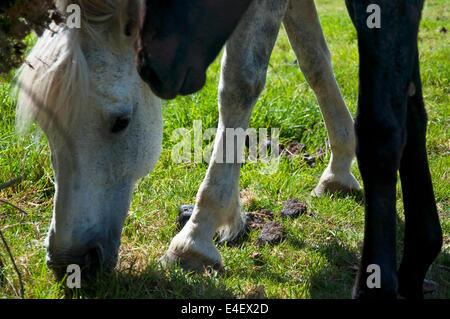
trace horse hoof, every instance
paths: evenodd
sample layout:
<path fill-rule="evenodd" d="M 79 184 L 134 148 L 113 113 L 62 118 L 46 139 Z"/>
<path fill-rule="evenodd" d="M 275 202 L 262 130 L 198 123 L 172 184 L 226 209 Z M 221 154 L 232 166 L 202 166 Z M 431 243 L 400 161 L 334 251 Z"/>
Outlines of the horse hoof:
<path fill-rule="evenodd" d="M 381 287 L 383 288 L 369 289 L 364 289 L 354 288 L 352 292 L 352 299 L 365 300 L 381 299 L 388 300 L 393 300 L 398 299 L 398 297 L 396 291 L 392 287 L 388 288 L 385 288 Z"/>
<path fill-rule="evenodd" d="M 357 194 L 361 193 L 361 186 L 353 175 L 350 174 L 344 178 L 338 180 L 334 175 L 328 176 L 323 176 L 316 187 L 311 193 L 312 196 L 319 197 L 325 194 L 331 194 L 340 193 L 344 195 L 351 194 Z"/>
<path fill-rule="evenodd" d="M 217 261 L 200 254 L 192 253 L 187 252 L 181 255 L 174 253 L 169 250 L 165 254 L 160 260 L 160 262 L 164 268 L 169 268 L 178 265 L 186 271 L 191 272 L 202 273 L 209 270 L 213 270 L 220 271 L 224 268 L 223 264 L 221 260 Z"/>

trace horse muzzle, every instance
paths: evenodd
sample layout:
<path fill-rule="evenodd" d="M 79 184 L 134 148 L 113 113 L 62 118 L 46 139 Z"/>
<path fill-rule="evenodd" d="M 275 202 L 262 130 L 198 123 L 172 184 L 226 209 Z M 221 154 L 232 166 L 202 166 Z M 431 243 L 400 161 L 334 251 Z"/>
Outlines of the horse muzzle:
<path fill-rule="evenodd" d="M 137 71 L 143 81 L 147 83 L 155 95 L 163 99 L 173 99 L 179 95 L 186 95 L 194 93 L 200 90 L 204 85 L 206 81 L 206 68 L 190 66 L 178 63 L 175 64 L 169 63 L 172 67 L 156 62 L 157 59 L 149 58 L 142 49 L 138 51 L 137 58 Z"/>
<path fill-rule="evenodd" d="M 65 275 L 69 275 L 73 270 L 73 265 L 74 266 L 81 271 L 81 282 L 89 285 L 96 276 L 102 273 L 111 271 L 117 263 L 118 258 L 118 254 L 117 250 L 111 251 L 110 248 L 108 253 L 101 244 L 96 243 L 82 253 L 55 251 L 47 248 L 46 263 L 48 268 L 52 269 L 57 279 L 58 280 L 62 280 Z"/>

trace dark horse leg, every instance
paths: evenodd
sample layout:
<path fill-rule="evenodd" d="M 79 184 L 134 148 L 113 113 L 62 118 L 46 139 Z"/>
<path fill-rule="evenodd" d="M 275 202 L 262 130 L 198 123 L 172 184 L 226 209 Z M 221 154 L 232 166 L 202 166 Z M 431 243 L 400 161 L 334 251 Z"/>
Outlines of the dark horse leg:
<path fill-rule="evenodd" d="M 404 254 L 398 273 L 399 295 L 408 298 L 423 298 L 423 283 L 427 270 L 441 249 L 442 243 L 442 233 L 436 207 L 426 153 L 426 132 L 427 118 L 422 95 L 418 55 L 416 51 L 413 75 L 411 80 L 407 108 L 407 141 L 404 149 L 400 166 L 400 174 L 402 186 L 405 214 L 405 227 Z"/>
<path fill-rule="evenodd" d="M 417 51 L 417 37 L 423 0 L 346 0 L 347 7 L 357 31 L 360 59 L 360 82 L 357 117 L 355 123 L 355 128 L 357 139 L 357 158 L 365 189 L 365 229 L 364 244 L 361 263 L 353 293 L 355 298 L 396 298 L 398 285 L 396 267 L 396 207 L 395 209 L 397 172 L 400 168 L 405 202 L 406 227 L 405 234 L 405 254 L 399 274 L 400 292 L 408 297 L 421 295 L 423 279 L 426 271 L 440 249 L 440 228 L 436 213 L 431 181 L 425 153 L 425 126 L 426 120 L 421 93 Z M 369 28 L 367 21 L 369 14 L 366 9 L 372 4 L 376 4 L 380 7 L 381 28 Z M 368 269 L 370 265 L 378 265 L 380 272 L 380 285 L 375 287 L 368 284 L 372 274 Z M 423 194 L 419 201 L 417 193 Z"/>

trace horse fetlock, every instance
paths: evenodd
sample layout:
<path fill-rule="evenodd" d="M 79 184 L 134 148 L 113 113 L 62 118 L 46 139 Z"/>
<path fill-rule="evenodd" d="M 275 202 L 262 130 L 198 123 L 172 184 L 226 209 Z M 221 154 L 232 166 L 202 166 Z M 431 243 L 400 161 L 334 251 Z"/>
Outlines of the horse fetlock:
<path fill-rule="evenodd" d="M 234 209 L 232 213 L 226 223 L 222 225 L 220 225 L 217 231 L 219 243 L 233 243 L 243 235 L 244 235 L 247 229 L 247 225 L 246 220 L 244 215 L 240 213 L 240 205 L 237 205 Z"/>
<path fill-rule="evenodd" d="M 370 273 L 370 271 L 361 271 L 367 267 L 361 267 L 358 272 L 356 280 L 352 292 L 352 299 L 395 299 L 398 297 L 397 292 L 398 282 L 396 273 L 394 270 L 388 271 L 384 271 L 380 267 L 381 272 L 377 274 L 377 270 Z M 368 266 L 366 270 L 370 270 Z"/>
<path fill-rule="evenodd" d="M 377 288 L 373 289 L 364 288 L 357 286 L 359 287 L 354 287 L 352 294 L 352 298 L 355 299 L 365 300 L 368 299 L 397 299 L 398 297 L 396 290 L 396 288 L 392 286 L 382 286 L 381 288 Z"/>
<path fill-rule="evenodd" d="M 405 299 L 423 299 L 424 294 L 423 287 L 425 273 L 423 272 L 420 274 L 413 269 L 409 269 L 402 264 L 398 272 L 398 297 Z"/>
<path fill-rule="evenodd" d="M 220 227 L 229 225 L 234 223 L 240 211 L 239 192 L 238 188 L 232 192 L 214 190 L 213 186 L 208 188 L 202 187 L 199 191 L 196 202 L 193 215 L 194 218 L 197 223 L 203 223 L 206 218 L 212 226 L 214 224 L 215 230 Z M 213 189 L 213 191 L 209 190 Z"/>
<path fill-rule="evenodd" d="M 200 219 L 199 216 L 208 216 L 212 218 L 211 225 L 217 225 L 214 227 L 214 237 L 217 237 L 218 242 L 222 244 L 226 242 L 229 244 L 233 242 L 246 232 L 246 225 L 245 216 L 241 212 L 241 208 L 239 200 L 233 200 L 232 204 L 225 206 L 217 207 L 216 209 L 197 207 L 198 210 L 196 216 L 197 224 L 205 224 L 205 218 Z"/>

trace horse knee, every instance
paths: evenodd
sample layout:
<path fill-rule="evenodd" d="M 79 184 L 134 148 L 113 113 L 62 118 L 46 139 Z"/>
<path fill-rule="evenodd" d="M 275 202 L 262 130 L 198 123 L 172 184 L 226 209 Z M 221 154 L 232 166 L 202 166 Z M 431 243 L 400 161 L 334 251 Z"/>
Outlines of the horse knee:
<path fill-rule="evenodd" d="M 301 70 L 304 75 L 306 80 L 313 90 L 319 94 L 323 91 L 324 84 L 332 83 L 329 81 L 334 80 L 334 76 L 332 68 L 331 60 L 331 56 L 329 51 L 327 47 L 326 47 L 305 57 L 303 57 L 303 61 L 299 61 Z"/>
<path fill-rule="evenodd" d="M 401 126 L 374 121 L 371 123 L 362 123 L 357 121 L 355 124 L 355 130 L 357 143 L 356 148 L 356 156 L 359 162 L 360 170 L 363 175 L 369 171 L 377 174 L 384 173 L 391 174 L 399 169 L 402 154 L 406 140 L 405 130 Z"/>
<path fill-rule="evenodd" d="M 221 105 L 232 106 L 239 106 L 245 108 L 252 107 L 258 98 L 265 85 L 265 74 L 255 74 L 250 70 L 241 69 L 234 72 L 233 76 L 223 76 L 219 88 L 219 101 Z"/>

